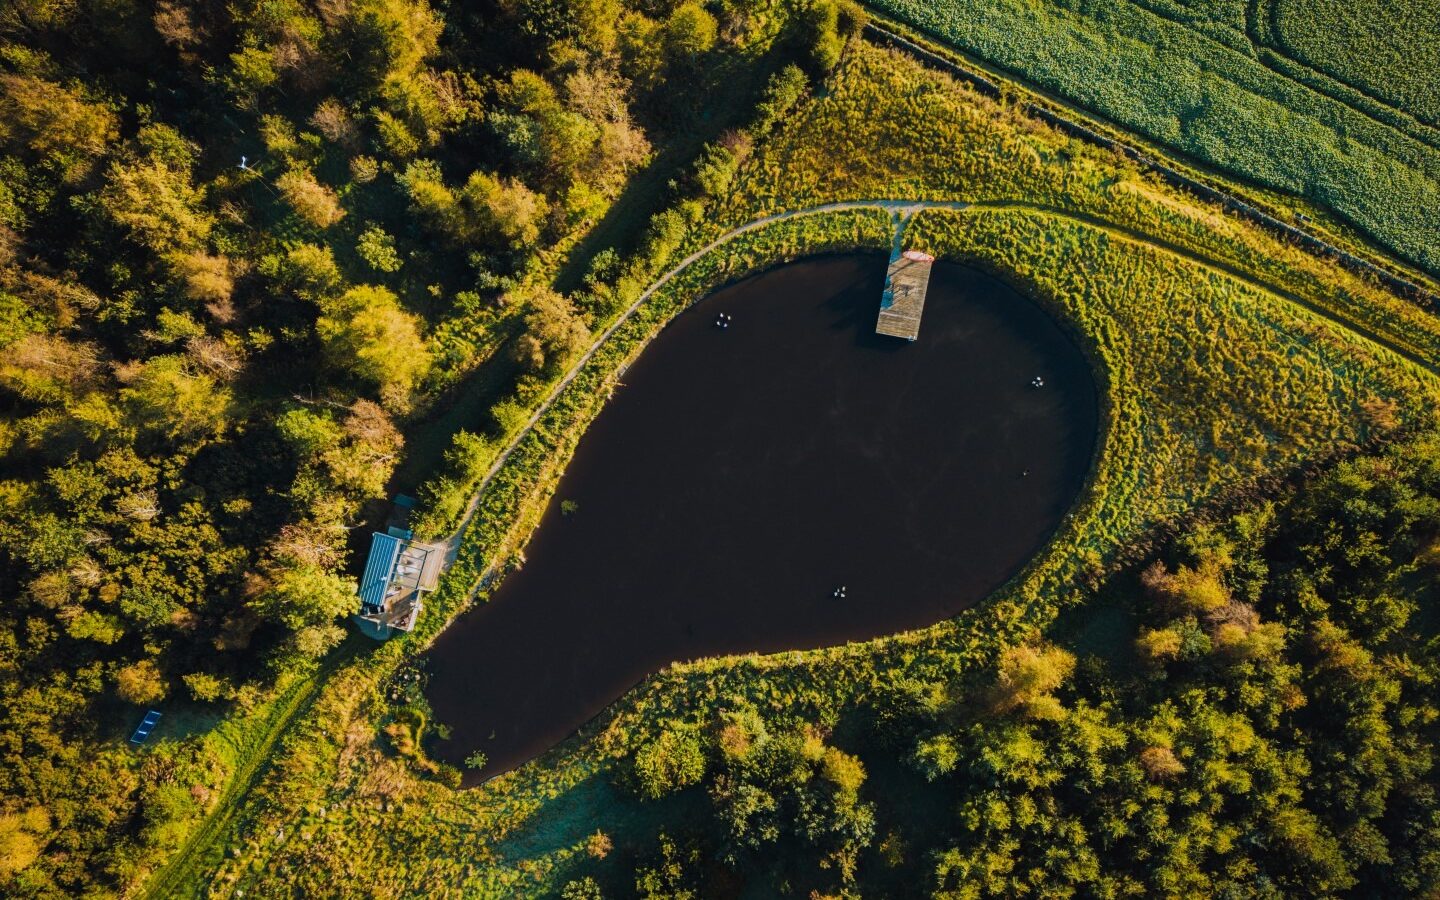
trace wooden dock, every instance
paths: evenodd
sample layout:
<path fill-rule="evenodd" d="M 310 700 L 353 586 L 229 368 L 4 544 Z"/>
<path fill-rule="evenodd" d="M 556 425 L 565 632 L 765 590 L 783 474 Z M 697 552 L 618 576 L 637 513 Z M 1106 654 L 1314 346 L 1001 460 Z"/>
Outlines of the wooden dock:
<path fill-rule="evenodd" d="M 913 340 L 917 338 L 934 257 L 919 251 L 909 250 L 893 254 L 888 269 L 875 333 Z"/>

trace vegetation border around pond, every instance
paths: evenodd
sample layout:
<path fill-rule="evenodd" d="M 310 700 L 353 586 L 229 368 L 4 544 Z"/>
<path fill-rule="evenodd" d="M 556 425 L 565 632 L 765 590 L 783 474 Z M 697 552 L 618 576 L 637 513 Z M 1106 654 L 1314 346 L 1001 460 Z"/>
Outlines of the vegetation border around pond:
<path fill-rule="evenodd" d="M 456 815 L 456 804 L 479 804 L 493 839 L 500 840 L 539 806 L 613 762 L 616 754 L 653 731 L 659 721 L 686 717 L 686 706 L 724 690 L 759 691 L 752 677 L 758 668 L 766 671 L 765 690 L 788 692 L 801 709 L 821 713 L 863 691 L 876 666 L 951 668 L 960 660 L 985 661 L 1008 639 L 1021 635 L 1053 612 L 1052 605 L 1074 601 L 1068 580 L 1092 561 L 1069 552 L 1064 530 L 1024 575 L 966 615 L 928 630 L 830 650 L 704 661 L 668 670 L 652 679 L 652 684 L 633 692 L 519 779 L 511 778 L 463 801 L 443 792 L 430 797 Z M 600 408 L 610 373 L 629 359 L 672 313 L 714 286 L 749 270 L 740 253 L 770 251 L 770 263 L 819 248 L 829 216 L 792 220 L 749 234 L 707 257 L 656 294 L 615 336 L 633 341 L 626 350 L 617 343 L 602 349 L 520 446 L 487 493 L 478 527 L 470 535 L 459 565 L 468 566 L 472 585 L 490 561 L 502 560 L 521 543 L 540 514 L 581 428 Z M 293 728 L 275 762 L 274 774 L 251 796 L 233 833 L 240 836 L 241 860 L 252 851 L 266 857 L 281 847 L 261 837 L 257 825 L 270 811 L 287 823 L 307 807 L 322 808 L 346 744 L 344 736 L 325 734 L 326 723 L 373 719 L 371 712 L 384 709 L 379 687 L 387 677 L 463 608 L 470 584 L 450 579 L 415 636 L 382 647 L 340 670 L 307 716 Z M 889 216 L 879 210 L 839 215 L 852 230 L 835 229 L 829 249 L 890 246 Z M 822 661 L 833 681 L 849 683 L 843 695 L 821 696 L 808 681 Z"/>
<path fill-rule="evenodd" d="M 677 666 L 652 678 L 653 687 L 636 690 L 546 756 L 529 777 L 543 793 L 523 799 L 501 792 L 497 835 L 524 819 L 524 810 L 591 774 L 622 746 L 644 738 L 656 722 L 682 717 L 696 690 L 707 693 L 745 681 L 762 669 L 770 682 L 804 697 L 811 665 L 823 661 L 835 681 L 852 687 L 812 701 L 817 704 L 841 704 L 866 686 L 869 672 L 884 664 L 949 667 L 958 659 L 984 663 L 1008 640 L 1014 641 L 1051 619 L 1067 599 L 1064 588 L 1078 574 L 1093 572 L 1097 557 L 1071 552 L 1104 496 L 1095 491 L 1095 479 L 1104 466 L 1097 466 L 1085 494 L 1046 550 L 1006 587 L 960 618 L 922 630 L 843 647 L 758 657 L 728 657 Z M 347 706 L 364 701 L 376 682 L 440 630 L 446 618 L 460 612 L 481 563 L 505 558 L 532 529 L 584 424 L 598 412 L 612 372 L 624 365 L 667 320 L 714 286 L 736 276 L 810 250 L 889 246 L 889 217 L 878 211 L 812 216 L 778 223 L 748 235 L 657 293 L 643 315 L 616 334 L 621 339 L 596 356 L 525 440 L 488 493 L 479 522 L 485 523 L 467 537 L 468 579 L 451 576 L 442 592 L 449 606 L 433 611 L 422 630 L 409 639 L 391 643 L 349 671 L 360 679 L 349 685 Z M 302 728 L 312 739 L 336 710 L 322 707 Z M 297 779 L 286 780 L 285 803 L 297 802 Z M 329 784 L 307 778 L 317 804 Z M 1114 451 L 1109 438 L 1102 437 L 1096 456 Z M 804 237 L 826 239 L 804 248 Z M 660 689 L 678 682 L 688 685 L 678 690 Z M 615 742 L 628 728 L 629 738 Z"/>

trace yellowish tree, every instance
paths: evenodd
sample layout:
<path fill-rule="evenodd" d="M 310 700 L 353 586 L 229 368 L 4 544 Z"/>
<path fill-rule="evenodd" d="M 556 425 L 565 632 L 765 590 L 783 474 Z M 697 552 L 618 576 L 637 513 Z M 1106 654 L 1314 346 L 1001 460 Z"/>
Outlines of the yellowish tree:
<path fill-rule="evenodd" d="M 430 357 L 420 333 L 418 319 L 402 309 L 395 294 L 386 288 L 375 286 L 357 286 L 347 291 L 331 304 L 317 322 L 317 330 L 326 354 L 332 364 L 380 388 L 382 397 L 399 397 L 409 392 L 430 366 Z"/>

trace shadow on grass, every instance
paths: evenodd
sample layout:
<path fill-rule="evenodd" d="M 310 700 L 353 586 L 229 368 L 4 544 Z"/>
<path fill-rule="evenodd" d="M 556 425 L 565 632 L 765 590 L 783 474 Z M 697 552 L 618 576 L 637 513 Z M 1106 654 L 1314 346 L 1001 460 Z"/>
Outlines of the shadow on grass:
<path fill-rule="evenodd" d="M 451 446 L 455 433 L 463 429 L 478 434 L 494 431 L 494 421 L 489 412 L 495 403 L 509 395 L 520 369 L 505 349 L 519 333 L 521 323 L 513 317 L 501 325 L 508 331 L 498 339 L 496 351 L 483 363 L 439 398 L 430 414 L 405 429 L 406 441 L 402 457 L 386 487 L 390 494 L 403 493 L 414 495 L 420 485 L 440 471 L 444 463 L 444 454 Z"/>
<path fill-rule="evenodd" d="M 789 60 L 782 53 L 774 52 L 758 59 L 733 59 L 717 74 L 697 112 L 670 138 L 647 166 L 632 176 L 626 187 L 599 222 L 572 248 L 556 275 L 552 285 L 563 294 L 579 289 L 594 255 L 611 248 L 624 257 L 637 248 L 651 218 L 671 204 L 670 182 L 688 175 L 705 144 L 716 141 L 725 131 L 746 126 L 770 76 Z"/>
<path fill-rule="evenodd" d="M 556 868 L 550 888 L 558 892 L 566 882 L 588 876 L 610 889 L 605 896 L 621 896 L 632 887 L 635 860 L 650 850 L 658 832 L 677 823 L 704 821 L 710 816 L 708 801 L 702 789 L 689 789 L 657 801 L 643 802 L 614 786 L 607 771 L 594 774 L 544 805 L 542 811 L 517 833 L 505 840 L 502 858 L 510 864 L 553 856 L 579 845 L 600 830 L 614 845 L 605 858 L 596 858 L 583 851 L 563 860 Z"/>

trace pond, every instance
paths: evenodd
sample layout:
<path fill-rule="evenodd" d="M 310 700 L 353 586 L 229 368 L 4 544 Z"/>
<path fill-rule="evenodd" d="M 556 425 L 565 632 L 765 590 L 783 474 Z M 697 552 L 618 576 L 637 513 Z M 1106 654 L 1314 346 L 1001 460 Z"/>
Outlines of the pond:
<path fill-rule="evenodd" d="M 1045 544 L 1083 487 L 1099 431 L 1097 391 L 1087 360 L 1065 331 L 1033 301 L 993 276 L 956 264 L 935 265 L 918 342 L 874 335 L 885 258 L 849 254 L 794 262 L 722 288 L 674 320 L 641 355 L 583 438 L 529 547 L 523 567 L 507 576 L 488 602 L 451 624 L 428 655 L 428 699 L 453 735 L 434 752 L 456 764 L 477 748 L 487 755 L 486 777 L 511 769 L 558 743 L 647 675 L 673 662 L 725 654 L 825 647 L 931 625 L 973 605 L 1008 580 Z"/>

